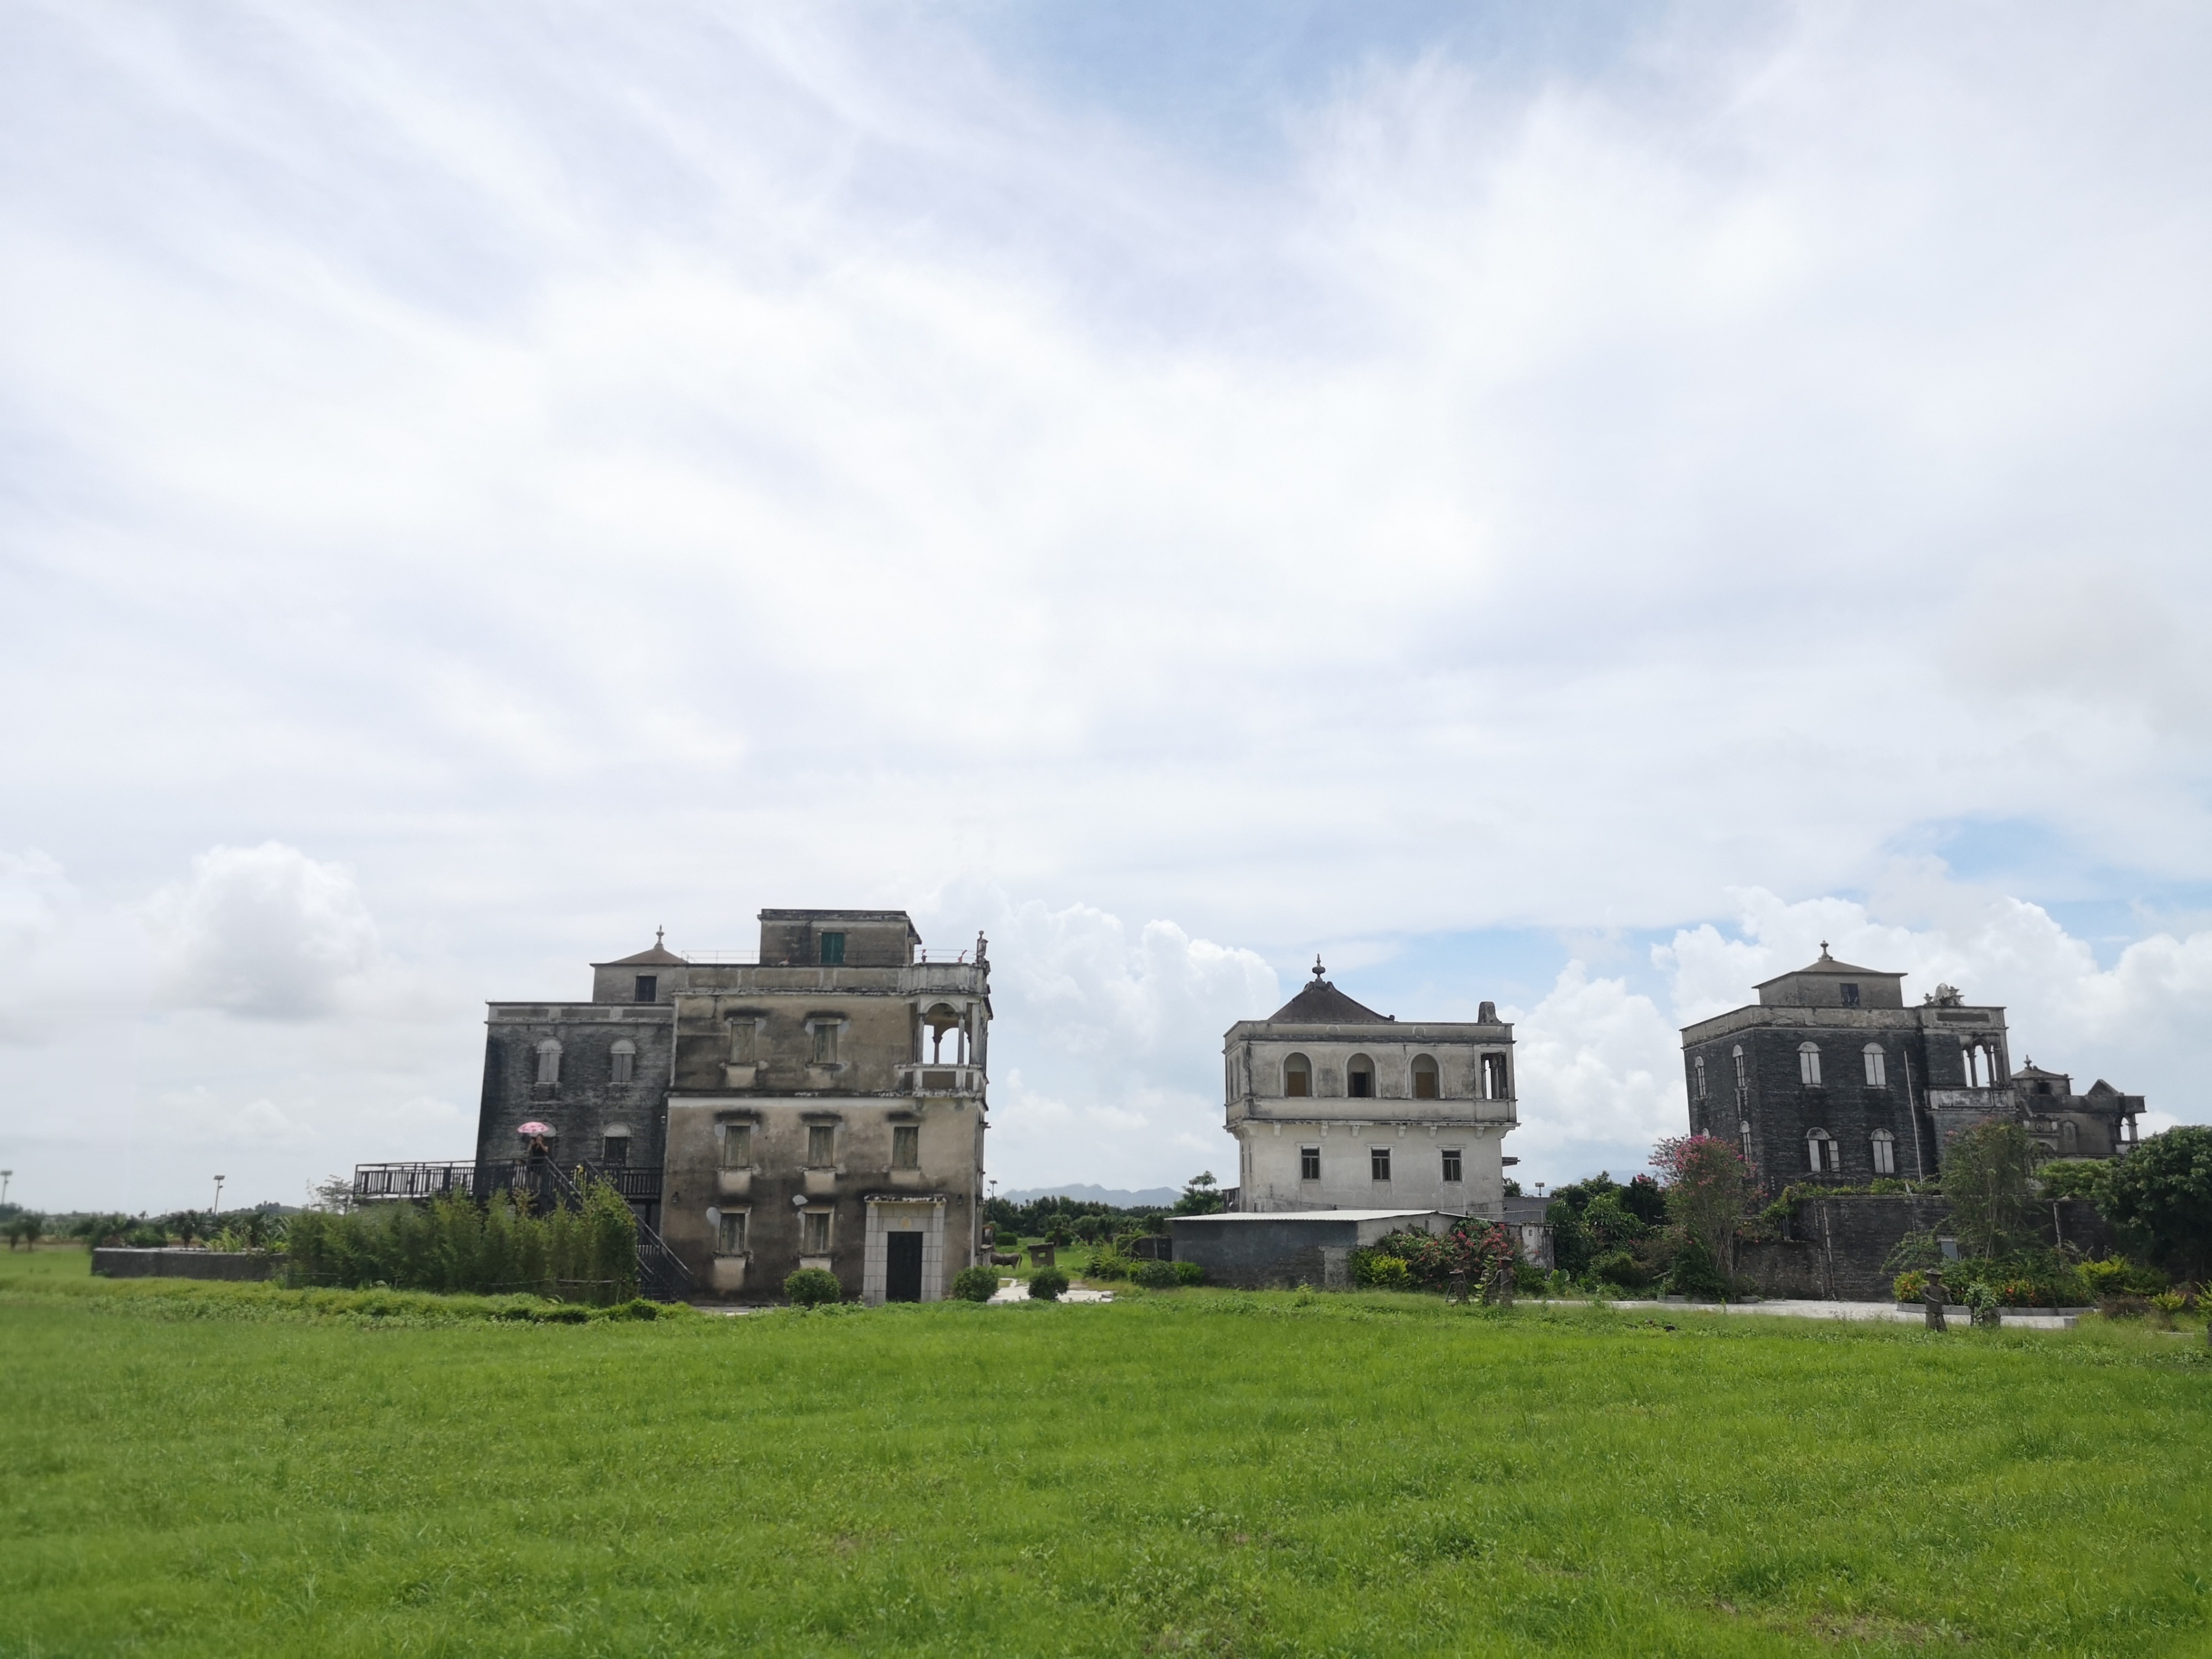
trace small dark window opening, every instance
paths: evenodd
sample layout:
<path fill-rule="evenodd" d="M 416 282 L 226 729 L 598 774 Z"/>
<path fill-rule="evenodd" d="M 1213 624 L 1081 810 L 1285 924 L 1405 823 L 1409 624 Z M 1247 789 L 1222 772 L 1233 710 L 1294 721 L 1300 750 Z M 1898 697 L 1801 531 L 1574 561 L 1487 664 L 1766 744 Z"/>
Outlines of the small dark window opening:
<path fill-rule="evenodd" d="M 823 933 L 819 937 L 819 961 L 822 965 L 842 965 L 845 958 L 846 935 L 842 933 Z"/>
<path fill-rule="evenodd" d="M 1321 1149 L 1316 1146 L 1306 1146 L 1300 1148 L 1301 1181 L 1318 1181 L 1321 1177 Z"/>
<path fill-rule="evenodd" d="M 604 1138 L 602 1163 L 606 1167 L 615 1169 L 625 1168 L 629 1160 L 629 1137 L 626 1134 L 611 1134 Z"/>
<path fill-rule="evenodd" d="M 1371 1068 L 1364 1060 L 1354 1060 L 1347 1073 L 1347 1095 L 1353 1098 L 1371 1098 L 1374 1095 L 1374 1079 Z"/>
<path fill-rule="evenodd" d="M 657 976 L 651 975 L 640 975 L 635 977 L 634 1001 L 639 1004 L 649 1004 L 657 1000 Z"/>
<path fill-rule="evenodd" d="M 1461 1149 L 1447 1148 L 1442 1152 L 1442 1180 L 1448 1183 L 1458 1183 L 1463 1180 Z"/>
<path fill-rule="evenodd" d="M 1844 1006 L 1856 1007 L 1860 1006 L 1861 988 L 1856 983 L 1843 983 L 1840 988 Z"/>
<path fill-rule="evenodd" d="M 1388 1147 L 1371 1147 L 1370 1152 L 1370 1175 L 1373 1181 L 1387 1182 L 1391 1180 L 1391 1149 Z"/>

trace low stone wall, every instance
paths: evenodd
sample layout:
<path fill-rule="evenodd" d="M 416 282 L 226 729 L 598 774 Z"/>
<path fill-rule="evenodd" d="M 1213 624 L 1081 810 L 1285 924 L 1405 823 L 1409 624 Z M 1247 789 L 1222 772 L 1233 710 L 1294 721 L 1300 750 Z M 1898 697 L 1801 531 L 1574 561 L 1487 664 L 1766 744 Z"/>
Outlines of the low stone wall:
<path fill-rule="evenodd" d="M 1911 1195 L 1856 1196 L 1802 1199 L 1790 1215 L 1786 1240 L 1738 1246 L 1738 1271 L 1767 1297 L 1811 1297 L 1833 1300 L 1884 1301 L 1893 1299 L 1893 1275 L 1883 1269 L 1889 1255 L 1907 1231 L 1929 1231 L 1948 1236 L 1952 1227 L 1950 1203 L 1941 1197 Z M 2092 1203 L 2077 1199 L 2040 1204 L 2039 1242 L 2046 1247 L 2063 1242 L 2094 1256 L 2110 1253 L 2117 1247 L 2110 1230 Z"/>
<path fill-rule="evenodd" d="M 241 1282 L 262 1281 L 282 1276 L 288 1258 L 282 1253 L 251 1252 L 225 1252 L 179 1249 L 99 1248 L 93 1250 L 91 1272 L 96 1275 L 116 1277 L 169 1277 Z"/>

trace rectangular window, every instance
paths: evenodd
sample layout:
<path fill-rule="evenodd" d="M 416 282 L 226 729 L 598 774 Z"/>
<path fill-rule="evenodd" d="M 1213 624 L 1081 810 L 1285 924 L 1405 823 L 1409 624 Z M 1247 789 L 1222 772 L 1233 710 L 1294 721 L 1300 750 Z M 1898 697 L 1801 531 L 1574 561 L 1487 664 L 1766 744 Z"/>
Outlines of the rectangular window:
<path fill-rule="evenodd" d="M 1707 1099 L 1705 1063 L 1703 1057 L 1697 1057 L 1693 1062 L 1696 1097 L 1701 1103 Z"/>
<path fill-rule="evenodd" d="M 749 1124 L 731 1124 L 726 1127 L 722 1152 L 722 1166 L 730 1169 L 750 1168 L 752 1160 L 750 1146 L 752 1129 Z"/>
<path fill-rule="evenodd" d="M 819 959 L 822 965 L 842 965 L 845 958 L 846 935 L 842 933 L 825 933 L 819 936 Z"/>
<path fill-rule="evenodd" d="M 1370 1174 L 1372 1181 L 1387 1183 L 1391 1178 L 1391 1149 L 1387 1146 L 1370 1147 Z"/>
<path fill-rule="evenodd" d="M 816 1065 L 830 1065 L 836 1063 L 838 1022 L 834 1020 L 820 1020 L 812 1024 L 812 1060 Z"/>
<path fill-rule="evenodd" d="M 1446 1148 L 1442 1151 L 1442 1179 L 1448 1183 L 1459 1183 L 1463 1180 L 1462 1150 L 1457 1148 Z"/>
<path fill-rule="evenodd" d="M 828 1211 L 807 1211 L 805 1215 L 803 1238 L 803 1254 L 815 1255 L 826 1255 L 830 1249 L 831 1212 Z"/>
<path fill-rule="evenodd" d="M 757 1022 L 752 1018 L 739 1018 L 730 1021 L 730 1060 L 732 1064 L 746 1065 L 756 1063 Z"/>
<path fill-rule="evenodd" d="M 919 1126 L 903 1126 L 892 1128 L 891 1167 L 899 1170 L 915 1170 L 919 1168 Z"/>
<path fill-rule="evenodd" d="M 635 976 L 634 992 L 634 1001 L 639 1004 L 649 1004 L 657 1000 L 657 975 L 640 975 Z"/>
<path fill-rule="evenodd" d="M 627 1166 L 630 1138 L 626 1134 L 611 1134 L 603 1139 L 603 1166 L 611 1169 L 622 1169 Z"/>
<path fill-rule="evenodd" d="M 717 1253 L 726 1257 L 744 1255 L 747 1217 L 745 1212 L 724 1211 L 720 1215 L 717 1239 Z"/>
<path fill-rule="evenodd" d="M 1858 1007 L 1861 1002 L 1860 987 L 1854 983 L 1844 983 L 1840 986 L 1843 1005 L 1847 1007 Z"/>
<path fill-rule="evenodd" d="M 835 1163 L 835 1127 L 829 1125 L 810 1125 L 807 1130 L 807 1164 L 809 1167 L 820 1168 L 830 1166 Z"/>
<path fill-rule="evenodd" d="M 1300 1179 L 1304 1182 L 1318 1181 L 1321 1177 L 1321 1148 L 1317 1146 L 1304 1146 L 1300 1148 Z"/>

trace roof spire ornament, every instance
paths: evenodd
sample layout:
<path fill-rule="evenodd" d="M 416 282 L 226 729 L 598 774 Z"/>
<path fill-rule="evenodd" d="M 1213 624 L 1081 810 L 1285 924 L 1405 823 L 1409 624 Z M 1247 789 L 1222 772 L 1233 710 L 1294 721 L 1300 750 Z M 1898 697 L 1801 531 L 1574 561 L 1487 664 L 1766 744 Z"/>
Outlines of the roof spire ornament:
<path fill-rule="evenodd" d="M 1321 980 L 1325 971 L 1323 966 L 1321 956 L 1317 952 L 1312 973 L 1316 981 Z"/>
<path fill-rule="evenodd" d="M 1829 942 L 1824 939 L 1820 943 L 1821 960 L 1831 960 Z"/>
<path fill-rule="evenodd" d="M 665 933 L 665 927 L 656 927 L 656 948 L 664 948 L 663 942 Z"/>

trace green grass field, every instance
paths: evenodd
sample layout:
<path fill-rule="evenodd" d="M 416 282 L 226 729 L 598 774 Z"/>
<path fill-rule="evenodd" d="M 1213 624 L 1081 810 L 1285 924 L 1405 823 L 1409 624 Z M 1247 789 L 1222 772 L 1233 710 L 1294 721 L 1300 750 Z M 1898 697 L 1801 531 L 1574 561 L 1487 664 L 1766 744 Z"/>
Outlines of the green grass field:
<path fill-rule="evenodd" d="M 1951 1334 L 1709 1316 L 1522 1309 L 1503 1315 L 1409 1297 L 1127 1292 L 1113 1305 L 937 1306 L 560 1327 L 421 1316 L 306 1316 L 290 1292 L 87 1281 L 81 1254 L 0 1261 L 0 1654 L 1304 1654 L 2203 1653 L 2212 1636 L 2212 1364 L 2194 1341 L 2133 1329 Z"/>

